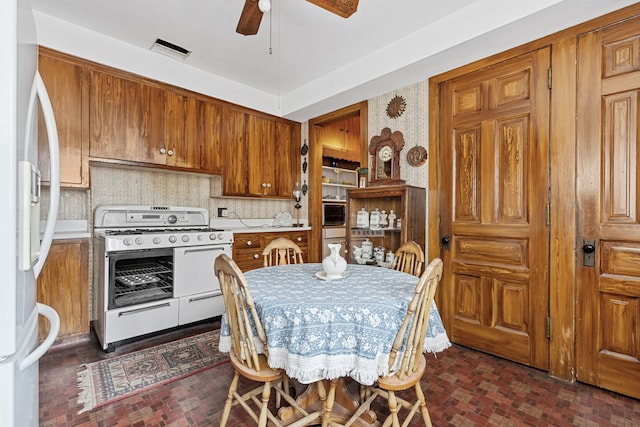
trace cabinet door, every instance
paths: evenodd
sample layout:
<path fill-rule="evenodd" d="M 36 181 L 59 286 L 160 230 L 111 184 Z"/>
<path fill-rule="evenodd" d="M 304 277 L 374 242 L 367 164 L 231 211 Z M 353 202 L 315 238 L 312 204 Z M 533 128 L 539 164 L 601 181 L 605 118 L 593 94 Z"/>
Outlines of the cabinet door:
<path fill-rule="evenodd" d="M 200 169 L 212 174 L 221 174 L 223 169 L 222 156 L 223 115 L 223 109 L 221 105 L 211 102 L 201 101 L 199 111 L 199 139 L 202 145 L 202 157 Z"/>
<path fill-rule="evenodd" d="M 96 70 L 91 70 L 89 119 L 90 133 L 90 153 L 92 157 L 156 164 L 166 164 L 166 155 L 160 151 L 164 149 L 165 113 L 165 91 L 150 85 L 104 73 Z"/>
<path fill-rule="evenodd" d="M 250 195 L 268 196 L 272 196 L 276 195 L 276 171 L 277 167 L 276 162 L 278 161 L 276 152 L 279 151 L 275 145 L 275 122 L 255 115 L 249 115 L 248 126 L 248 175 L 248 191 Z"/>
<path fill-rule="evenodd" d="M 359 116 L 353 116 L 353 117 L 345 119 L 344 127 L 345 131 L 344 136 L 344 148 L 348 153 L 348 160 L 359 161 L 361 149 L 360 132 L 360 120 Z"/>
<path fill-rule="evenodd" d="M 282 122 L 275 122 L 276 134 L 274 147 L 275 151 L 275 164 L 276 178 L 275 195 L 281 197 L 292 197 L 292 193 L 295 183 L 298 182 L 302 185 L 300 181 L 300 130 L 298 125 Z"/>
<path fill-rule="evenodd" d="M 58 57 L 50 56 L 40 53 L 39 60 L 39 71 L 47 88 L 56 120 L 60 153 L 60 181 L 62 186 L 73 187 L 88 187 L 89 183 L 88 140 L 83 134 L 83 102 L 82 98 L 83 90 L 83 69 L 81 65 L 70 62 Z M 40 113 L 38 125 L 38 162 L 44 183 L 50 180 L 50 160 L 47 134 L 44 119 Z"/>
<path fill-rule="evenodd" d="M 248 149 L 246 136 L 247 120 L 247 113 L 230 108 L 226 108 L 224 112 L 225 122 L 224 134 L 225 142 L 223 149 L 224 168 L 223 177 L 223 191 L 224 195 L 234 195 L 241 196 L 247 194 L 247 153 Z"/>
<path fill-rule="evenodd" d="M 167 165 L 212 173 L 220 173 L 222 164 L 220 158 L 222 126 L 222 106 L 196 98 L 168 92 L 167 95 L 165 133 L 166 161 Z"/>
<path fill-rule="evenodd" d="M 89 334 L 88 291 L 89 284 L 88 265 L 88 257 L 89 243 L 88 239 L 55 240 L 52 245 L 47 259 L 37 281 L 37 300 L 50 306 L 56 310 L 60 318 L 60 329 L 58 337 L 61 339 L 76 336 Z M 49 331 L 49 325 L 47 321 L 42 319 L 39 326 L 39 339 L 44 339 Z"/>

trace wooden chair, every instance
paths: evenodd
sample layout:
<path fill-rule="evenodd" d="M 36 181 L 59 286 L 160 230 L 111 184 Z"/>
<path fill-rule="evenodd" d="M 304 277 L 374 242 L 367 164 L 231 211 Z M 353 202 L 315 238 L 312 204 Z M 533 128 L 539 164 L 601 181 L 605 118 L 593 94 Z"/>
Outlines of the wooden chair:
<path fill-rule="evenodd" d="M 235 373 L 230 385 L 221 420 L 220 427 L 226 426 L 232 406 L 239 404 L 256 423 L 260 427 L 267 426 L 267 419 L 271 425 L 282 427 L 282 423 L 270 410 L 268 406 L 272 389 L 276 391 L 276 407 L 280 407 L 280 398 L 284 398 L 289 404 L 299 412 L 301 418 L 288 426 L 303 426 L 321 418 L 322 411 L 307 413 L 288 393 L 288 383 L 283 371 L 268 366 L 268 351 L 266 335 L 256 311 L 243 274 L 233 260 L 225 254 L 217 256 L 214 265 L 214 271 L 219 281 L 224 300 L 226 314 L 229 325 L 232 345 L 229 355 Z M 250 380 L 260 383 L 259 386 L 241 395 L 236 392 L 240 375 Z M 262 345 L 264 354 L 259 354 L 254 341 L 254 333 L 251 322 L 255 327 L 255 331 Z M 257 414 L 251 405 L 252 402 L 260 410 Z"/>
<path fill-rule="evenodd" d="M 425 258 L 424 253 L 420 246 L 414 241 L 410 241 L 400 246 L 395 253 L 394 261 L 391 268 L 397 270 L 401 271 L 420 277 Z"/>
<path fill-rule="evenodd" d="M 302 252 L 298 245 L 292 241 L 284 237 L 280 237 L 270 242 L 264 249 L 262 254 L 264 259 L 264 267 L 286 264 L 294 264 L 303 263 Z"/>
<path fill-rule="evenodd" d="M 402 425 L 407 426 L 415 414 L 420 410 L 425 426 L 432 426 L 423 391 L 420 385 L 420 381 L 426 369 L 426 360 L 423 350 L 428 326 L 429 316 L 436 290 L 442 274 L 443 264 L 441 259 L 435 258 L 427 267 L 419 280 L 403 321 L 396 335 L 389 358 L 389 375 L 379 377 L 375 385 L 369 386 L 364 386 L 364 400 L 352 417 L 344 424 L 337 424 L 330 421 L 325 425 L 335 425 L 350 426 L 357 420 L 359 416 L 369 409 L 373 401 L 380 396 L 387 399 L 390 415 L 382 422 L 383 427 L 391 426 L 400 427 L 399 412 L 403 408 L 409 411 Z M 413 387 L 416 395 L 415 403 L 396 396 L 396 392 L 406 390 Z M 405 350 L 401 353 L 403 344 L 406 340 Z M 400 354 L 402 359 L 397 359 Z"/>

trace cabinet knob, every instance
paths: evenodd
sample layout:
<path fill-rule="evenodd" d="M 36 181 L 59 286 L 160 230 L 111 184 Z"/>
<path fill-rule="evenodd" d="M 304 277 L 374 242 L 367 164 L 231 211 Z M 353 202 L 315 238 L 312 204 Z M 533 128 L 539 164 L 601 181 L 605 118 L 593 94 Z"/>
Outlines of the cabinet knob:
<path fill-rule="evenodd" d="M 254 254 L 253 257 L 254 259 L 258 259 L 259 258 L 259 254 Z"/>
<path fill-rule="evenodd" d="M 167 151 L 167 153 L 169 156 L 173 156 L 174 152 L 174 151 L 170 149 L 170 150 Z"/>
<path fill-rule="evenodd" d="M 246 244 L 248 246 L 252 246 L 252 241 L 247 241 Z"/>
<path fill-rule="evenodd" d="M 299 236 L 297 239 L 298 242 L 301 242 L 302 240 L 301 236 L 300 238 Z"/>
<path fill-rule="evenodd" d="M 166 153 L 166 149 L 164 148 L 160 148 L 159 152 L 162 154 L 165 154 Z"/>

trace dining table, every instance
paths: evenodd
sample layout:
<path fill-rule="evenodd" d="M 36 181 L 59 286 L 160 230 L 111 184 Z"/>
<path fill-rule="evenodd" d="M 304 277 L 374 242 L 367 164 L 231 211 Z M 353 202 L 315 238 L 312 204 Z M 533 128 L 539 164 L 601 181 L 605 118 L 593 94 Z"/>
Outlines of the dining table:
<path fill-rule="evenodd" d="M 389 373 L 388 360 L 395 336 L 406 314 L 408 305 L 415 291 L 418 277 L 397 270 L 369 265 L 348 264 L 346 271 L 335 278 L 326 276 L 320 263 L 305 263 L 266 267 L 244 272 L 248 289 L 254 301 L 256 312 L 263 325 L 267 339 L 269 366 L 284 370 L 289 378 L 293 378 L 303 384 L 315 385 L 319 381 L 340 379 L 340 386 L 336 391 L 335 402 L 350 411 L 357 407 L 357 398 L 348 392 L 345 379 L 350 378 L 363 385 L 371 385 L 381 376 Z M 451 346 L 434 301 L 431 309 L 424 351 L 435 354 Z M 230 352 L 231 342 L 226 315 L 222 315 L 219 348 L 221 352 Z M 301 397 L 313 404 L 318 398 L 318 387 L 308 387 Z M 374 425 L 375 415 L 365 413 L 363 417 Z M 256 337 L 254 341 L 259 351 L 263 351 L 261 342 Z M 284 407 L 279 416 L 284 419 L 289 415 Z"/>

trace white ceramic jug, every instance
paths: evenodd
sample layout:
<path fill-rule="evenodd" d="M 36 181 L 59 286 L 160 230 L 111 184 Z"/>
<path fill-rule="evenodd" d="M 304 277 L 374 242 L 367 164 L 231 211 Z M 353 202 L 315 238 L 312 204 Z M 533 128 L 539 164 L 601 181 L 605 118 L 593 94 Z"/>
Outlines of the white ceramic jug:
<path fill-rule="evenodd" d="M 345 259 L 340 255 L 340 251 L 341 245 L 339 242 L 334 244 L 327 244 L 331 252 L 322 262 L 323 269 L 328 279 L 329 278 L 338 278 L 342 276 L 346 269 L 347 263 Z"/>

